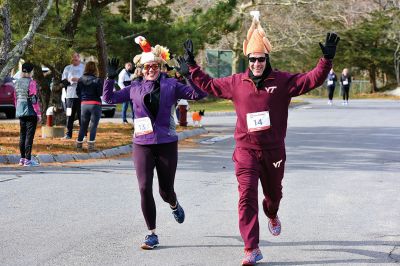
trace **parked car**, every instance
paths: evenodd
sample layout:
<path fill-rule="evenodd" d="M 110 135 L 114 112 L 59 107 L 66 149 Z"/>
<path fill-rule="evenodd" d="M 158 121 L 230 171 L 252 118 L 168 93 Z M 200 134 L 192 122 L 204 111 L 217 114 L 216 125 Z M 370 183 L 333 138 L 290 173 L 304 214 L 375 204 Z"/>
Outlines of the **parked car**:
<path fill-rule="evenodd" d="M 11 79 L 7 79 L 5 83 L 1 86 L 0 87 L 0 112 L 4 112 L 5 113 L 7 118 L 10 119 L 14 119 L 16 116 L 16 110 L 14 100 L 14 91 L 15 89 L 13 83 Z"/>
<path fill-rule="evenodd" d="M 110 118 L 114 117 L 116 109 L 116 105 L 114 104 L 109 104 L 102 100 L 104 99 L 101 96 L 102 103 L 101 107 L 102 109 L 102 113 L 106 118 Z"/>

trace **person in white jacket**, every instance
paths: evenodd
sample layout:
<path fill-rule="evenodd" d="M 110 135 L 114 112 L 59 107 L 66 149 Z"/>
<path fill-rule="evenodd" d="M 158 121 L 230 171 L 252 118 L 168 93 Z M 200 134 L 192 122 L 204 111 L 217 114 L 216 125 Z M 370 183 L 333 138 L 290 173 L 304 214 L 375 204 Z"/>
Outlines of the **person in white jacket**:
<path fill-rule="evenodd" d="M 76 116 L 78 116 L 79 123 L 80 125 L 80 120 L 81 112 L 80 108 L 81 104 L 78 96 L 76 92 L 76 89 L 79 78 L 83 75 L 85 65 L 80 61 L 80 56 L 78 52 L 73 52 L 71 59 L 71 64 L 65 67 L 62 76 L 62 81 L 66 86 L 66 111 L 67 121 L 66 125 L 67 129 L 66 136 L 65 134 L 64 139 L 72 139 L 73 124 Z"/>
<path fill-rule="evenodd" d="M 132 80 L 131 75 L 133 72 L 133 66 L 131 62 L 127 62 L 126 64 L 125 62 L 125 68 L 119 73 L 118 78 L 118 86 L 122 89 L 127 86 L 129 86 Z M 129 106 L 130 106 L 132 113 L 132 119 L 134 119 L 134 115 L 133 106 L 131 101 L 127 101 L 122 104 L 122 119 L 124 124 L 128 124 L 128 122 L 126 114 Z"/>

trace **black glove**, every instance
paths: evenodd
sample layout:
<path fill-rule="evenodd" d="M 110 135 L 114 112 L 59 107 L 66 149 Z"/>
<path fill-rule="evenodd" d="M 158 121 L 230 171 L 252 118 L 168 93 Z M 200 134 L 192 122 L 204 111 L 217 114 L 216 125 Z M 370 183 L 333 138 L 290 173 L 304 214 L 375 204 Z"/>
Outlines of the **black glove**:
<path fill-rule="evenodd" d="M 194 59 L 193 46 L 192 40 L 189 39 L 185 41 L 184 46 L 185 51 L 184 55 L 184 59 L 186 63 L 190 66 L 196 65 L 196 63 Z"/>
<path fill-rule="evenodd" d="M 176 71 L 180 73 L 182 76 L 187 77 L 190 75 L 189 67 L 185 59 L 181 56 L 180 55 L 177 59 L 179 66 L 176 66 L 174 67 Z"/>
<path fill-rule="evenodd" d="M 108 60 L 107 69 L 107 75 L 108 79 L 114 79 L 118 76 L 119 60 L 117 58 L 113 58 Z"/>
<path fill-rule="evenodd" d="M 64 88 L 67 88 L 67 86 L 71 85 L 69 81 L 66 79 L 62 80 L 61 82 Z"/>
<path fill-rule="evenodd" d="M 336 33 L 327 33 L 325 44 L 324 46 L 321 42 L 319 44 L 325 59 L 333 59 L 335 55 L 337 45 L 340 39 L 340 37 L 338 37 Z"/>

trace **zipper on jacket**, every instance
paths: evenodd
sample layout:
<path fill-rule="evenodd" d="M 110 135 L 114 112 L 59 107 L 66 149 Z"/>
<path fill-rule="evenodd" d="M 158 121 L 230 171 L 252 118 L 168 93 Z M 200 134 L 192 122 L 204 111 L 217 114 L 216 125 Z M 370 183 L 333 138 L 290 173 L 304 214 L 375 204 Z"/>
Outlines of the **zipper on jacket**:
<path fill-rule="evenodd" d="M 155 142 L 156 145 L 157 143 L 157 136 L 155 132 L 156 118 L 154 118 L 150 111 L 148 109 L 145 103 L 144 102 L 144 97 L 148 94 L 144 94 L 142 98 L 142 102 L 143 106 L 146 111 L 146 112 L 149 116 L 150 117 L 154 119 L 151 121 L 155 121 L 152 123 L 154 136 Z M 148 93 L 149 94 L 152 92 Z M 150 98 L 151 100 L 151 97 Z"/>

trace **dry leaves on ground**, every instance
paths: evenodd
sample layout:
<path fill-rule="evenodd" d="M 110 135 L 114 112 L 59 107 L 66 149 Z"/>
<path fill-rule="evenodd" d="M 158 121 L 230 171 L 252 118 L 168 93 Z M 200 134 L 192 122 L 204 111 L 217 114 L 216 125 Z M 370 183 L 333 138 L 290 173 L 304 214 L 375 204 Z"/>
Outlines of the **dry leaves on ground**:
<path fill-rule="evenodd" d="M 102 150 L 124 145 L 132 144 L 132 138 L 133 130 L 132 125 L 127 125 L 111 123 L 100 123 L 96 137 L 96 148 Z M 45 154 L 76 153 L 75 140 L 77 138 L 79 127 L 75 126 L 74 128 L 73 137 L 71 140 L 63 140 L 60 138 L 41 138 L 41 126 L 38 126 L 35 136 L 32 153 L 35 154 Z M 20 129 L 18 123 L 8 123 L 6 124 L 0 124 L 0 155 L 19 154 L 19 136 Z M 185 130 L 191 129 L 191 127 L 183 127 L 177 126 L 177 131 L 179 132 Z"/>

